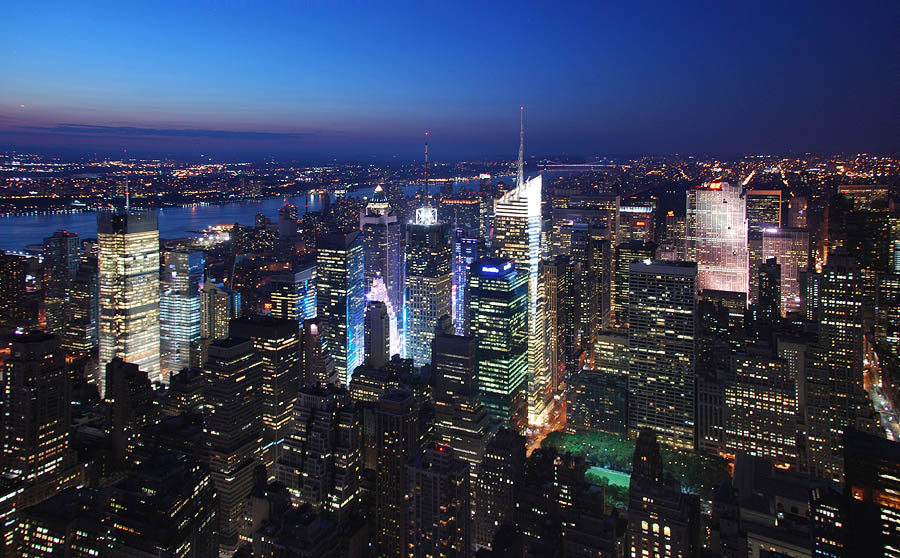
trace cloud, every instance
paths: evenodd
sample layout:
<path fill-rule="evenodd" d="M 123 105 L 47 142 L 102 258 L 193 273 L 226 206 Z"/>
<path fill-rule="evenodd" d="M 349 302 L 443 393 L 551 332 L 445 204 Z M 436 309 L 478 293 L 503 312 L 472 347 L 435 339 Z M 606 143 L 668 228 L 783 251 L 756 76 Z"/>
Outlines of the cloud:
<path fill-rule="evenodd" d="M 205 138 L 251 140 L 300 140 L 318 136 L 321 132 L 317 130 L 305 132 L 260 132 L 227 130 L 150 128 L 127 126 L 112 126 L 64 123 L 51 126 L 23 126 L 19 129 L 35 132 L 84 136 L 105 137 L 128 137 L 132 138 L 153 136 L 166 137 Z"/>

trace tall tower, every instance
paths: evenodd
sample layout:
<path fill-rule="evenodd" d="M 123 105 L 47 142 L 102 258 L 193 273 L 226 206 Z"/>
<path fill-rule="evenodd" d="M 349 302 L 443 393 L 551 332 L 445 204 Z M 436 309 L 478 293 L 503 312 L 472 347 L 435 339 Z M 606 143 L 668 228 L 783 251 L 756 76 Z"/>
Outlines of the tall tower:
<path fill-rule="evenodd" d="M 686 191 L 686 205 L 687 211 L 685 248 L 688 260 L 696 262 L 698 267 L 697 278 L 699 290 L 712 290 L 748 293 L 749 281 L 748 223 L 746 213 L 746 200 L 742 194 L 740 185 L 723 182 L 705 183 L 696 189 Z"/>
<path fill-rule="evenodd" d="M 498 256 L 513 261 L 517 269 L 522 270 L 528 278 L 527 328 L 528 334 L 527 398 L 529 423 L 541 423 L 552 401 L 552 384 L 544 346 L 544 299 L 539 279 L 540 273 L 541 250 L 540 246 L 542 225 L 541 206 L 542 175 L 538 175 L 526 182 L 524 176 L 524 122 L 520 126 L 520 145 L 516 188 L 503 195 L 494 205 L 494 244 Z"/>
<path fill-rule="evenodd" d="M 273 278 L 271 298 L 273 307 L 272 315 L 279 318 L 295 320 L 302 324 L 305 320 L 316 318 L 317 291 L 316 282 L 316 267 L 314 263 L 303 266 L 297 270 Z"/>
<path fill-rule="evenodd" d="M 646 260 L 630 263 L 629 284 L 629 390 L 631 397 L 629 428 L 634 434 L 645 428 L 655 429 L 662 441 L 675 447 L 693 449 L 695 428 L 695 318 L 697 265 L 692 262 L 666 262 Z"/>
<path fill-rule="evenodd" d="M 390 319 L 397 331 L 402 331 L 402 318 L 404 286 L 403 279 L 401 229 L 397 214 L 392 210 L 383 187 L 379 184 L 375 188 L 373 197 L 359 217 L 365 255 L 365 291 L 369 300 L 379 300 L 387 305 Z M 391 353 L 396 354 L 401 352 L 399 334 L 392 342 Z"/>
<path fill-rule="evenodd" d="M 104 372 L 106 365 L 116 357 L 137 364 L 140 370 L 147 373 L 152 383 L 163 382 L 160 367 L 159 252 L 159 238 L 156 213 L 123 212 L 119 213 L 101 213 L 98 218 L 98 253 L 100 310 L 99 321 L 99 370 Z M 96 380 L 103 394 L 105 378 L 101 372 Z"/>
<path fill-rule="evenodd" d="M 365 353 L 366 363 L 372 368 L 380 368 L 388 362 L 391 356 L 389 343 L 390 333 L 390 325 L 386 303 L 377 301 L 367 303 L 365 327 Z"/>
<path fill-rule="evenodd" d="M 376 473 L 376 532 L 377 556 L 382 557 L 402 556 L 406 551 L 408 538 L 407 465 L 419 449 L 419 420 L 414 408 L 414 396 L 410 391 L 392 390 L 381 396 L 375 416 L 378 439 Z"/>
<path fill-rule="evenodd" d="M 364 325 L 365 305 L 364 282 L 364 249 L 359 231 L 348 234 L 335 233 L 321 237 L 319 241 L 317 259 L 318 282 L 317 303 L 317 316 L 322 325 L 325 349 L 333 356 L 340 386 L 348 386 L 354 370 L 364 362 Z"/>
<path fill-rule="evenodd" d="M 407 492 L 409 500 L 408 543 L 410 550 L 407 555 L 413 558 L 429 558 L 435 556 L 469 556 L 471 540 L 470 487 L 468 464 L 456 456 L 452 448 L 442 445 L 436 445 L 413 459 L 407 466 Z"/>
<path fill-rule="evenodd" d="M 163 256 L 163 265 L 160 283 L 160 327 L 161 373 L 167 383 L 170 375 L 180 372 L 183 368 L 198 367 L 201 363 L 201 293 L 204 275 L 204 254 L 200 251 L 166 251 Z"/>
<path fill-rule="evenodd" d="M 71 286 L 81 261 L 81 245 L 79 236 L 75 233 L 70 233 L 66 231 L 56 231 L 53 235 L 44 239 L 43 255 L 44 277 L 44 299 L 46 310 L 47 331 L 55 333 L 61 333 L 65 331 L 65 327 L 70 320 L 72 313 L 68 306 L 69 299 L 71 292 Z"/>
<path fill-rule="evenodd" d="M 490 415 L 519 431 L 523 431 L 527 423 L 525 392 L 527 385 L 527 309 L 528 297 L 526 273 L 516 269 L 511 261 L 494 258 L 481 258 L 472 264 L 470 283 L 470 325 L 476 348 L 477 383 L 481 399 Z"/>
<path fill-rule="evenodd" d="M 451 314 L 451 253 L 448 225 L 436 223 L 436 209 L 427 207 L 417 210 L 416 222 L 407 225 L 406 304 L 407 322 L 405 344 L 407 358 L 412 358 L 416 366 L 424 366 L 431 361 L 431 345 L 437 320 L 443 316 Z"/>

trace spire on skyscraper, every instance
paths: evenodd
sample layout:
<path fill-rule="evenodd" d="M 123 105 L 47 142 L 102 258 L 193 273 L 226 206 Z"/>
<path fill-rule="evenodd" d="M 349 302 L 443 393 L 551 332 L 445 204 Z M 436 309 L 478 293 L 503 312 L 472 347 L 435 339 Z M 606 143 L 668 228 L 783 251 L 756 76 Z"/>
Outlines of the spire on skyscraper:
<path fill-rule="evenodd" d="M 519 188 L 524 184 L 524 107 L 523 104 L 520 108 L 520 143 L 518 159 L 517 178 L 516 187 Z"/>

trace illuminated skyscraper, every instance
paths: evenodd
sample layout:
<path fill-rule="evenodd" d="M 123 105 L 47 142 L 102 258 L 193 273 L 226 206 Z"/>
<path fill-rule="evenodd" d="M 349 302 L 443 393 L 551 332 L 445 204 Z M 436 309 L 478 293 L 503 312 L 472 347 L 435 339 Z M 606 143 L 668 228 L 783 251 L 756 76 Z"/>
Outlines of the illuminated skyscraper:
<path fill-rule="evenodd" d="M 317 317 L 320 321 L 323 334 L 324 347 L 333 358 L 340 386 L 347 386 L 355 369 L 364 362 L 364 319 L 365 313 L 364 270 L 364 249 L 360 232 L 328 234 L 319 239 L 317 262 L 318 281 L 317 304 Z"/>
<path fill-rule="evenodd" d="M 437 321 L 440 317 L 451 314 L 451 252 L 448 225 L 433 222 L 435 209 L 424 208 L 417 210 L 417 221 L 407 225 L 406 262 L 406 325 L 405 336 L 406 358 L 412 358 L 415 366 L 424 366 L 431 361 L 431 343 Z"/>
<path fill-rule="evenodd" d="M 782 198 L 780 190 L 749 190 L 745 191 L 748 234 L 749 274 L 748 280 L 749 284 L 750 301 L 756 302 L 758 293 L 758 267 L 767 259 L 763 254 L 763 231 L 767 229 L 777 229 L 781 227 L 781 216 Z"/>
<path fill-rule="evenodd" d="M 160 282 L 160 327 L 161 373 L 167 383 L 170 375 L 180 372 L 183 368 L 198 367 L 201 363 L 201 338 L 202 330 L 201 293 L 204 277 L 204 253 L 199 251 L 166 251 L 163 255 L 163 264 Z"/>
<path fill-rule="evenodd" d="M 646 428 L 654 428 L 662 441 L 672 446 L 690 449 L 694 448 L 695 414 L 695 318 L 697 267 L 693 262 L 640 261 L 630 264 L 629 285 L 629 390 L 631 396 L 629 430 L 634 433 Z"/>
<path fill-rule="evenodd" d="M 480 242 L 478 237 L 467 229 L 455 228 L 452 233 L 452 313 L 454 328 L 457 335 L 463 335 L 467 330 L 467 294 L 470 264 L 478 258 Z"/>
<path fill-rule="evenodd" d="M 241 297 L 239 292 L 227 288 L 222 285 L 217 285 L 208 280 L 203 286 L 200 294 L 201 302 L 201 336 L 203 340 L 204 349 L 211 342 L 229 337 L 229 329 L 230 321 L 240 315 Z M 201 361 L 205 361 L 205 354 Z"/>
<path fill-rule="evenodd" d="M 381 396 L 375 416 L 377 441 L 375 532 L 377 555 L 385 558 L 405 555 L 408 548 L 408 519 L 407 464 L 419 450 L 419 420 L 414 408 L 414 398 L 411 392 L 402 390 L 392 390 Z"/>
<path fill-rule="evenodd" d="M 24 319 L 26 315 L 26 301 L 25 297 L 26 289 L 27 257 L 0 251 L 0 319 L 3 323 L 19 325 Z"/>
<path fill-rule="evenodd" d="M 470 328 L 476 347 L 477 384 L 482 400 L 490 415 L 522 432 L 527 422 L 525 392 L 527 385 L 527 274 L 515 268 L 511 261 L 497 258 L 481 258 L 472 264 L 470 279 Z"/>
<path fill-rule="evenodd" d="M 383 282 L 389 304 L 390 319 L 397 324 L 398 331 L 402 331 L 402 308 L 404 296 L 402 238 L 401 229 L 397 214 L 392 209 L 382 185 L 375 186 L 374 195 L 360 215 L 360 227 L 365 255 L 365 291 L 368 296 L 377 277 Z M 394 351 L 399 352 L 400 347 L 395 347 Z"/>
<path fill-rule="evenodd" d="M 230 326 L 230 334 L 234 337 L 251 339 L 255 349 L 262 358 L 262 417 L 264 428 L 263 449 L 265 462 L 269 470 L 270 476 L 275 476 L 272 467 L 277 459 L 285 439 L 290 432 L 292 411 L 297 400 L 301 370 L 301 345 L 300 332 L 297 321 L 269 316 L 254 315 L 233 320 Z"/>
<path fill-rule="evenodd" d="M 649 243 L 654 241 L 654 232 L 656 217 L 657 202 L 655 198 L 643 199 L 639 197 L 630 197 L 620 201 L 618 210 L 619 218 L 616 242 L 620 244 L 636 241 Z"/>
<path fill-rule="evenodd" d="M 745 199 L 741 192 L 740 185 L 723 182 L 714 182 L 686 191 L 687 213 L 685 247 L 687 260 L 697 262 L 697 282 L 699 290 L 712 290 L 748 293 L 748 230 Z"/>
<path fill-rule="evenodd" d="M 799 274 L 806 271 L 809 265 L 809 234 L 807 229 L 788 228 L 764 229 L 762 233 L 762 262 L 774 257 L 781 267 L 781 313 L 786 314 L 792 312 L 799 311 L 801 304 Z"/>
<path fill-rule="evenodd" d="M 522 181 L 512 190 L 495 202 L 494 243 L 498 257 L 513 261 L 516 267 L 524 273 L 527 279 L 528 294 L 527 305 L 527 345 L 528 349 L 527 382 L 527 406 L 529 422 L 538 422 L 552 401 L 552 382 L 544 348 L 544 299 L 539 278 L 541 252 L 540 248 L 541 226 L 541 198 L 542 176 L 538 175 L 526 182 Z"/>
<path fill-rule="evenodd" d="M 218 512 L 217 531 L 221 553 L 233 553 L 240 544 L 239 536 L 247 500 L 253 485 L 253 471 L 260 457 L 263 439 L 263 405 L 261 387 L 262 361 L 251 340 L 232 337 L 212 343 L 209 348 L 209 358 L 203 368 L 207 378 L 205 394 L 204 439 L 212 481 L 217 494 Z"/>
<path fill-rule="evenodd" d="M 365 326 L 365 360 L 367 365 L 374 368 L 381 368 L 390 360 L 390 325 L 386 303 L 376 301 L 367 303 Z"/>
<path fill-rule="evenodd" d="M 278 318 L 294 320 L 302 323 L 306 320 L 316 318 L 317 306 L 316 270 L 315 264 L 307 264 L 296 271 L 273 277 L 271 298 L 272 304 L 272 315 Z"/>
<path fill-rule="evenodd" d="M 107 364 L 116 357 L 135 364 L 148 375 L 152 383 L 165 381 L 160 371 L 159 250 L 157 219 L 156 213 L 124 212 L 120 213 L 101 213 L 98 218 L 99 314 L 99 370 L 104 371 Z M 102 373 L 96 378 L 102 395 L 105 378 Z"/>
<path fill-rule="evenodd" d="M 97 328 L 99 312 L 98 266 L 96 257 L 90 256 L 83 259 L 70 286 L 69 302 L 70 306 L 69 322 L 63 340 L 63 345 L 66 350 L 74 354 L 85 355 L 98 346 L 98 339 Z"/>
<path fill-rule="evenodd" d="M 614 307 L 616 322 L 619 326 L 628 327 L 628 277 L 631 263 L 640 260 L 655 258 L 657 245 L 653 243 L 647 243 L 637 240 L 619 244 L 616 248 L 615 279 L 615 300 Z"/>
<path fill-rule="evenodd" d="M 411 558 L 430 558 L 438 556 L 454 556 L 462 558 L 470 554 L 471 539 L 470 484 L 469 465 L 457 456 L 452 448 L 442 445 L 436 445 L 416 457 L 407 465 L 408 529 L 408 539 L 409 551 L 405 554 Z"/>
<path fill-rule="evenodd" d="M 81 261 L 81 244 L 79 235 L 65 231 L 56 231 L 53 235 L 44 239 L 43 258 L 44 278 L 43 282 L 44 298 L 46 313 L 47 331 L 54 333 L 63 333 L 67 324 L 71 318 L 70 297 L 72 284 Z"/>

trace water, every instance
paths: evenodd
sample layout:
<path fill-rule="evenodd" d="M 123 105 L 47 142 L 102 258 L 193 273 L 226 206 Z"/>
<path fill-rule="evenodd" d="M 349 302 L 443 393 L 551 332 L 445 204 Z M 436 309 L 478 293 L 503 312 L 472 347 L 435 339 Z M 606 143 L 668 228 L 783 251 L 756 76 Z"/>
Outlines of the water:
<path fill-rule="evenodd" d="M 257 214 L 261 213 L 273 220 L 277 220 L 277 212 L 285 203 L 296 204 L 301 214 L 307 210 L 307 197 L 303 195 L 255 201 L 244 201 L 212 205 L 164 208 L 159 210 L 158 219 L 161 239 L 171 239 L 198 236 L 196 232 L 214 225 L 239 223 L 245 225 L 253 225 Z M 78 213 L 13 216 L 0 216 L 0 250 L 24 251 L 28 245 L 43 244 L 43 239 L 58 229 L 76 233 L 83 238 L 97 237 L 97 214 L 93 212 Z M 325 195 L 309 195 L 309 211 L 321 210 Z M 349 197 L 372 197 L 374 187 L 356 189 L 347 193 Z M 477 189 L 479 181 L 463 181 L 454 182 L 454 191 L 465 185 L 468 189 Z M 415 193 L 419 186 L 408 185 L 403 187 L 404 193 L 409 196 Z"/>

